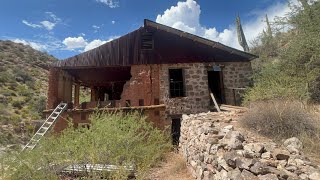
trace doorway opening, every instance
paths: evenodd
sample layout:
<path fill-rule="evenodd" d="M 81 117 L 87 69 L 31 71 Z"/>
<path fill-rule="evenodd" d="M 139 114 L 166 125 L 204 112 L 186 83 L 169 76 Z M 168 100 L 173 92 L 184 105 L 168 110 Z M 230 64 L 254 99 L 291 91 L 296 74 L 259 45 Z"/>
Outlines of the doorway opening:
<path fill-rule="evenodd" d="M 172 137 L 172 141 L 173 145 L 179 145 L 180 132 L 181 124 L 181 119 L 179 118 L 173 118 L 172 121 L 171 131 Z"/>
<path fill-rule="evenodd" d="M 225 102 L 224 99 L 224 87 L 223 83 L 222 72 L 220 71 L 208 71 L 208 83 L 209 89 L 213 94 L 218 104 L 221 104 Z M 210 99 L 210 105 L 214 104 L 213 103 L 212 99 Z"/>

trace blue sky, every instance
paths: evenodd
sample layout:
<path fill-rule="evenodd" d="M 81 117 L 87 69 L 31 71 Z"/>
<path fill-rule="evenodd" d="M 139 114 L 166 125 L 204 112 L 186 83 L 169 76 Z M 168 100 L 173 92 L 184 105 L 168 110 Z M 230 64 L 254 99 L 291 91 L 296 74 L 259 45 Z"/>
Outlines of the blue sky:
<path fill-rule="evenodd" d="M 235 25 L 235 17 L 239 12 L 248 41 L 252 40 L 262 31 L 265 26 L 263 19 L 266 13 L 271 20 L 276 16 L 282 16 L 289 11 L 285 0 L 222 0 L 200 0 L 196 1 L 192 0 L 185 0 L 181 1 L 173 0 L 76 0 L 8 0 L 1 2 L 0 11 L 0 39 L 5 40 L 11 40 L 29 45 L 36 49 L 47 52 L 60 59 L 66 58 L 81 53 L 134 30 L 143 25 L 143 19 L 148 19 L 217 41 L 236 48 L 240 48 L 236 40 Z"/>

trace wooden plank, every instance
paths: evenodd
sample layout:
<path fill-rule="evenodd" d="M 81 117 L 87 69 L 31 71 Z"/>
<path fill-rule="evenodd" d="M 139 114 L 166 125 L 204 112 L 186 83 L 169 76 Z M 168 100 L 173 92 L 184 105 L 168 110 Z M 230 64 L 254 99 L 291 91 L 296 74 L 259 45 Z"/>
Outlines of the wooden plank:
<path fill-rule="evenodd" d="M 67 112 L 84 112 L 99 111 L 114 111 L 125 110 L 129 110 L 150 109 L 164 108 L 167 107 L 163 104 L 159 104 L 161 105 L 142 106 L 138 106 L 124 107 L 108 108 L 96 108 L 80 109 L 68 109 Z M 45 110 L 42 112 L 46 113 L 49 113 L 53 111 L 53 109 L 48 109 L 50 110 Z"/>
<path fill-rule="evenodd" d="M 219 107 L 213 94 L 210 89 L 210 95 L 215 105 L 215 109 L 216 108 L 218 112 L 222 112 L 221 111 Z"/>

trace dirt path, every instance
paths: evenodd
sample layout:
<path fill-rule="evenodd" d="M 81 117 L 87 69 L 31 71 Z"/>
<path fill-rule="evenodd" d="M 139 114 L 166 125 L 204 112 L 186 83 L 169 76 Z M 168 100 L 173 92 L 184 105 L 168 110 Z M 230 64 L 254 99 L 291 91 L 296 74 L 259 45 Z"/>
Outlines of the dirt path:
<path fill-rule="evenodd" d="M 151 172 L 147 180 L 194 180 L 186 165 L 186 163 L 182 156 L 182 155 L 172 152 L 171 152 L 166 155 L 165 160 L 166 161 L 161 162 L 158 167 L 156 167 L 152 168 L 150 172 Z"/>

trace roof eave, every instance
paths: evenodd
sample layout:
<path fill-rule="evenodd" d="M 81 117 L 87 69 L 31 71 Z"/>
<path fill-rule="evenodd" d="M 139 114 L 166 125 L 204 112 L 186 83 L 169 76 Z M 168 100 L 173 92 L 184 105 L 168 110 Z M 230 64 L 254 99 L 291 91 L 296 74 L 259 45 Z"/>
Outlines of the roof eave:
<path fill-rule="evenodd" d="M 232 54 L 236 54 L 244 57 L 251 61 L 252 60 L 258 58 L 258 56 L 230 47 L 225 45 L 218 42 L 213 41 L 190 33 L 173 28 L 162 24 L 157 23 L 153 21 L 146 19 L 144 19 L 144 27 L 151 27 L 172 33 L 176 34 L 182 37 L 188 38 L 194 41 L 205 44 L 212 47 L 213 48 L 219 48 L 228 52 Z"/>

